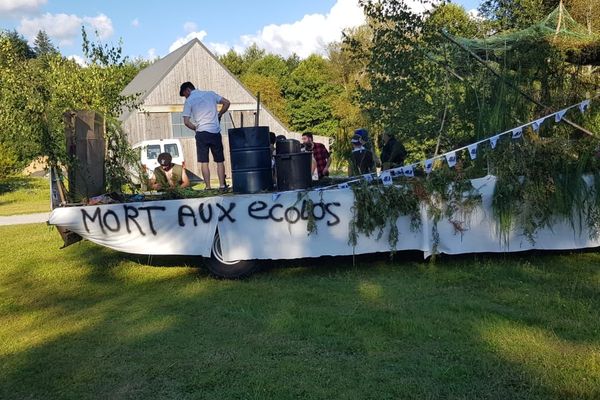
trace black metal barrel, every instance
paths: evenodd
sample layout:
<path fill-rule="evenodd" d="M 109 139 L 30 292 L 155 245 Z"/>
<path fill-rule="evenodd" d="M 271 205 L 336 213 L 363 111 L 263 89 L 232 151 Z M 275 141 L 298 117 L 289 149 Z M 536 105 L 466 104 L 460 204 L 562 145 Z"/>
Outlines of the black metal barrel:
<path fill-rule="evenodd" d="M 312 152 L 302 152 L 300 142 L 294 139 L 290 139 L 276 142 L 276 154 L 275 158 L 277 175 L 277 186 L 279 190 L 289 190 L 306 189 L 310 187 L 312 182 L 311 170 L 312 162 Z"/>
<path fill-rule="evenodd" d="M 228 130 L 233 186 L 233 191 L 237 193 L 255 193 L 267 190 L 271 190 L 273 185 L 272 176 L 272 161 L 270 145 L 269 127 L 259 127 L 232 128 Z"/>

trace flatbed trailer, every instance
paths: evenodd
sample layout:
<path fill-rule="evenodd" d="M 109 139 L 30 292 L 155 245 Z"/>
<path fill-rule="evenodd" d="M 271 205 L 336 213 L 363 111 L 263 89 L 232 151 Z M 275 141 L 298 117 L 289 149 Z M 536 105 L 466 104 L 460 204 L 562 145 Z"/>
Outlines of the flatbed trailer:
<path fill-rule="evenodd" d="M 236 278 L 247 276 L 255 272 L 261 260 L 296 259 L 329 256 L 343 256 L 406 250 L 422 251 L 425 259 L 434 253 L 456 254 L 523 251 L 535 249 L 544 250 L 561 250 L 600 247 L 600 240 L 589 233 L 585 227 L 578 228 L 566 221 L 557 221 L 551 228 L 539 229 L 534 242 L 516 230 L 501 238 L 491 208 L 496 177 L 490 176 L 472 180 L 473 187 L 481 194 L 481 202 L 464 222 L 462 230 L 458 231 L 452 221 L 444 220 L 434 223 L 425 206 L 421 206 L 420 219 L 417 230 L 411 216 L 401 216 L 396 222 L 399 234 L 398 244 L 392 250 L 388 241 L 389 225 L 379 234 L 366 235 L 360 234 L 354 246 L 349 241 L 350 227 L 354 211 L 354 192 L 347 188 L 271 193 L 227 195 L 191 199 L 147 201 L 89 206 L 55 207 L 48 222 L 60 229 L 66 245 L 81 238 L 121 252 L 151 255 L 183 255 L 204 257 L 211 272 L 219 277 Z"/>

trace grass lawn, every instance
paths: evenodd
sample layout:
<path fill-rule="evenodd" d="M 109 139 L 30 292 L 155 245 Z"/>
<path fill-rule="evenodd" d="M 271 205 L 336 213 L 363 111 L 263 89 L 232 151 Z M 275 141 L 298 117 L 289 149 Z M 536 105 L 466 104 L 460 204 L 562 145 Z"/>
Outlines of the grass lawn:
<path fill-rule="evenodd" d="M 48 178 L 23 177 L 19 176 L 0 180 L 0 216 L 33 213 L 50 212 L 50 195 Z"/>
<path fill-rule="evenodd" d="M 43 225 L 0 227 L 0 356 L 0 398 L 5 399 L 125 399 L 233 399 L 356 399 L 446 398 L 453 399 L 600 399 L 600 253 L 443 257 L 434 264 L 423 263 L 418 257 L 403 254 L 405 261 L 388 262 L 385 256 L 360 257 L 355 267 L 348 258 L 284 263 L 284 268 L 267 270 L 245 281 L 225 281 L 209 278 L 204 271 L 185 267 L 196 260 L 189 258 L 153 258 L 124 255 L 84 242 L 59 251 L 59 234 Z"/>

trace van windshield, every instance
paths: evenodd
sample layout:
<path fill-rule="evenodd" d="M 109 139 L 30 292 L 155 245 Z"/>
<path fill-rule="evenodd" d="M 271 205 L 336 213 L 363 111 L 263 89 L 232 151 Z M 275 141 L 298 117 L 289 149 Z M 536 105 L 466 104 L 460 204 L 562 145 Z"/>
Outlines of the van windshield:
<path fill-rule="evenodd" d="M 178 148 L 177 144 L 173 143 L 169 144 L 165 144 L 164 147 L 164 151 L 171 154 L 172 158 L 178 158 L 179 156 Z"/>
<path fill-rule="evenodd" d="M 147 155 L 147 159 L 157 159 L 157 158 L 160 153 L 160 145 L 148 145 L 146 148 Z"/>

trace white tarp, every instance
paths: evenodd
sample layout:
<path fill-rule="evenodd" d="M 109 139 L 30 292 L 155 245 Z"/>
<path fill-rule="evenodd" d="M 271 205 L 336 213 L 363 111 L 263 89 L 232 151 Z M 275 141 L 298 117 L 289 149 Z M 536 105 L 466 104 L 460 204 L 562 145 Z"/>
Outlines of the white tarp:
<path fill-rule="evenodd" d="M 223 257 L 227 260 L 260 259 L 292 259 L 296 258 L 361 254 L 390 251 L 387 229 L 378 241 L 376 232 L 370 237 L 359 236 L 357 248 L 353 248 L 348 242 L 353 203 L 353 192 L 349 189 L 336 189 L 308 193 L 314 204 L 313 211 L 318 231 L 308 236 L 307 229 L 307 201 L 296 193 L 243 195 L 208 198 L 63 208 L 57 208 L 52 212 L 49 223 L 64 227 L 91 241 L 120 251 L 139 254 L 188 255 L 209 256 L 216 229 L 219 229 Z M 534 244 L 517 232 L 510 233 L 508 246 L 500 239 L 490 206 L 495 182 L 493 175 L 472 181 L 482 195 L 482 205 L 473 212 L 465 225 L 466 231 L 458 232 L 450 222 L 443 220 L 438 223 L 439 242 L 436 251 L 449 254 L 516 251 L 532 249 L 573 249 L 600 246 L 599 239 L 590 239 L 587 229 L 574 228 L 566 221 L 559 221 L 550 229 L 539 230 Z M 421 213 L 422 230 L 411 232 L 409 216 L 401 217 L 397 223 L 400 234 L 396 250 L 421 250 L 428 256 L 433 250 L 432 223 L 424 209 Z"/>
<path fill-rule="evenodd" d="M 195 199 L 143 202 L 79 207 L 55 208 L 49 217 L 49 224 L 64 227 L 95 243 L 120 251 L 137 254 L 162 255 L 192 255 L 209 256 L 218 221 L 222 216 L 222 198 L 209 198 L 205 199 Z"/>

